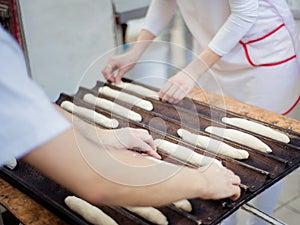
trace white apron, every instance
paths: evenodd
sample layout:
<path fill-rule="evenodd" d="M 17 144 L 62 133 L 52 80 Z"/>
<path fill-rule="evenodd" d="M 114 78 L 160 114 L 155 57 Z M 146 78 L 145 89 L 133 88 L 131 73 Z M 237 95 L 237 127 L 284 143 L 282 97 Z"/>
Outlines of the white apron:
<path fill-rule="evenodd" d="M 233 98 L 252 105 L 285 115 L 291 111 L 299 100 L 300 88 L 300 84 L 298 40 L 298 35 L 296 31 L 296 26 L 291 13 L 286 4 L 285 0 L 259 0 L 259 13 L 257 21 L 249 31 L 242 39 L 232 50 L 231 52 L 223 56 L 219 62 L 206 74 L 199 81 L 199 86 L 207 90 Z M 224 0 L 191 0 L 191 5 L 184 1 L 176 0 L 179 8 L 189 28 L 198 42 L 201 49 L 205 48 L 218 30 L 226 20 L 230 13 L 228 1 Z M 195 22 L 195 18 L 199 18 Z"/>

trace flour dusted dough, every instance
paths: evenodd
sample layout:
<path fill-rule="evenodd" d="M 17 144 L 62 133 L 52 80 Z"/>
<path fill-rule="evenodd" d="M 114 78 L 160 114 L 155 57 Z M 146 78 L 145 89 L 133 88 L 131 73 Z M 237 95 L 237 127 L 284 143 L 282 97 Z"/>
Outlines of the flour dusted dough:
<path fill-rule="evenodd" d="M 110 217 L 101 210 L 100 209 L 81 199 L 77 197 L 73 196 L 67 196 L 64 201 L 67 206 L 73 211 L 80 215 L 81 216 L 86 220 L 91 223 L 95 225 L 117 225 L 117 223 Z"/>
<path fill-rule="evenodd" d="M 268 137 L 272 139 L 277 140 L 284 143 L 289 143 L 290 141 L 289 137 L 285 134 L 283 133 L 266 126 L 255 122 L 240 118 L 231 118 L 223 117 L 221 122 L 245 129 L 264 136 Z"/>
<path fill-rule="evenodd" d="M 159 100 L 159 97 L 158 92 L 152 90 L 148 88 L 143 87 L 143 86 L 127 82 L 122 82 L 122 81 L 118 83 L 114 83 L 115 86 L 122 88 L 126 90 L 134 92 L 144 96 L 147 97 L 157 100 Z"/>
<path fill-rule="evenodd" d="M 215 163 L 221 164 L 221 162 L 213 158 L 201 155 L 188 148 L 173 143 L 162 139 L 155 139 L 154 142 L 155 146 L 161 151 L 170 155 L 178 159 L 183 161 L 188 162 L 196 166 L 204 166 L 212 163 L 213 162 L 217 162 Z"/>
<path fill-rule="evenodd" d="M 231 158 L 240 159 L 245 159 L 249 157 L 249 153 L 246 151 L 241 149 L 237 149 L 227 144 L 212 138 L 207 137 L 203 135 L 197 135 L 190 132 L 184 129 L 178 129 L 177 134 L 184 140 L 190 143 L 203 148 L 209 151 L 231 157 Z"/>
<path fill-rule="evenodd" d="M 144 218 L 152 223 L 160 225 L 167 225 L 168 223 L 167 219 L 160 211 L 155 208 L 151 207 L 124 207 L 128 210 Z"/>
<path fill-rule="evenodd" d="M 107 86 L 103 86 L 98 89 L 99 93 L 103 94 L 107 96 L 133 105 L 145 110 L 149 111 L 153 110 L 153 106 L 151 102 L 140 98 L 133 95 L 115 90 Z"/>
<path fill-rule="evenodd" d="M 133 121 L 140 122 L 142 121 L 142 116 L 139 114 L 122 106 L 115 103 L 106 99 L 95 97 L 94 95 L 90 94 L 86 94 L 83 99 L 87 102 L 95 106 L 97 106 L 101 108 L 116 114 Z"/>
<path fill-rule="evenodd" d="M 12 158 L 12 159 L 8 161 L 5 163 L 5 167 L 9 168 L 10 170 L 14 170 L 17 166 L 17 162 L 16 158 Z"/>
<path fill-rule="evenodd" d="M 191 212 L 192 210 L 192 206 L 190 202 L 188 200 L 184 199 L 185 200 L 180 200 L 172 203 L 176 206 L 176 207 L 183 210 L 187 212 Z"/>
<path fill-rule="evenodd" d="M 266 144 L 259 139 L 251 135 L 237 130 L 221 128 L 219 127 L 210 126 L 205 129 L 206 133 L 207 132 L 218 136 L 244 145 L 260 151 L 268 153 L 272 152 L 271 148 Z"/>
<path fill-rule="evenodd" d="M 119 124 L 119 122 L 115 119 L 111 119 L 101 114 L 94 111 L 93 110 L 78 106 L 69 101 L 63 101 L 61 105 L 61 107 L 72 113 L 73 113 L 76 115 L 81 116 L 90 121 L 90 122 L 94 122 L 98 124 L 107 128 L 117 128 Z"/>

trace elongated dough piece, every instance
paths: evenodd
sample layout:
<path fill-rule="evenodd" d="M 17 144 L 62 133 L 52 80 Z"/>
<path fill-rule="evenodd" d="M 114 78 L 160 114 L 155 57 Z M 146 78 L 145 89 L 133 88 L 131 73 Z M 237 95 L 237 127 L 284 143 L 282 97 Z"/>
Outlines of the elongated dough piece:
<path fill-rule="evenodd" d="M 86 94 L 83 99 L 85 101 L 93 105 L 97 106 L 110 112 L 114 113 L 123 117 L 127 119 L 132 120 L 137 122 L 141 122 L 142 120 L 142 116 L 139 114 L 122 106 L 115 103 L 106 99 L 100 98 L 95 96 L 91 94 Z"/>
<path fill-rule="evenodd" d="M 14 170 L 17 166 L 17 162 L 16 158 L 12 158 L 12 159 L 6 162 L 5 163 L 5 167 L 9 168 L 10 170 Z"/>
<path fill-rule="evenodd" d="M 253 132 L 270 138 L 284 143 L 289 143 L 290 141 L 290 139 L 287 135 L 283 133 L 266 126 L 252 121 L 240 118 L 231 118 L 223 117 L 222 120 L 222 122 L 238 127 L 248 130 Z"/>
<path fill-rule="evenodd" d="M 152 90 L 148 88 L 144 87 L 140 85 L 135 84 L 127 82 L 122 82 L 122 81 L 118 83 L 114 83 L 115 86 L 122 88 L 126 90 L 131 91 L 135 93 L 137 93 L 146 97 L 153 98 L 151 99 L 159 100 L 159 97 L 158 92 Z"/>
<path fill-rule="evenodd" d="M 190 132 L 184 129 L 178 129 L 177 134 L 184 140 L 190 143 L 203 148 L 209 151 L 231 157 L 231 158 L 240 159 L 245 159 L 249 157 L 249 153 L 246 151 L 241 149 L 237 149 L 227 144 L 215 139 L 207 137 L 203 135 L 197 135 Z"/>
<path fill-rule="evenodd" d="M 192 210 L 192 206 L 191 204 L 188 200 L 184 199 L 182 200 L 181 200 L 171 203 L 173 204 L 178 208 L 183 210 L 187 212 L 191 212 Z"/>
<path fill-rule="evenodd" d="M 259 139 L 251 135 L 237 130 L 221 128 L 219 127 L 210 126 L 205 129 L 206 133 L 207 132 L 218 136 L 227 139 L 244 145 L 260 151 L 268 153 L 272 152 L 271 148 L 266 144 Z"/>
<path fill-rule="evenodd" d="M 72 113 L 76 115 L 81 116 L 90 121 L 90 122 L 94 122 L 98 124 L 107 128 L 116 128 L 119 126 L 119 122 L 115 119 L 111 119 L 101 114 L 94 111 L 93 110 L 78 106 L 69 101 L 64 101 L 61 103 L 61 107 Z"/>
<path fill-rule="evenodd" d="M 188 148 L 173 143 L 162 139 L 155 139 L 154 142 L 155 146 L 161 151 L 170 155 L 180 160 L 191 163 L 192 164 L 199 167 L 207 165 L 212 163 L 213 162 L 217 162 L 215 163 L 221 164 L 221 162 L 213 158 L 201 155 Z"/>
<path fill-rule="evenodd" d="M 153 207 L 124 207 L 128 210 L 138 215 L 151 222 L 152 223 L 160 225 L 167 225 L 168 223 L 168 221 L 165 215 L 164 215 L 157 209 Z"/>
<path fill-rule="evenodd" d="M 75 212 L 81 216 L 86 220 L 91 223 L 95 225 L 117 225 L 116 221 L 115 221 L 109 216 L 103 212 L 103 211 L 80 198 L 73 196 L 67 196 L 64 201 L 65 203 L 71 210 Z"/>
<path fill-rule="evenodd" d="M 145 110 L 149 111 L 153 110 L 153 106 L 151 102 L 135 96 L 130 94 L 115 90 L 107 86 L 103 86 L 98 89 L 99 93 L 103 94 L 107 96 L 133 105 Z"/>

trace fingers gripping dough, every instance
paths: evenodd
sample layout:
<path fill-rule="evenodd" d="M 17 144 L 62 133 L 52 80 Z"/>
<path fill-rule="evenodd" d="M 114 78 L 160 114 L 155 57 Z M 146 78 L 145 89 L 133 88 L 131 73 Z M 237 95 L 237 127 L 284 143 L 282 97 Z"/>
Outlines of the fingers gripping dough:
<path fill-rule="evenodd" d="M 192 150 L 182 146 L 173 143 L 162 139 L 155 139 L 154 142 L 155 146 L 161 151 L 170 155 L 178 159 L 183 161 L 188 162 L 196 166 L 204 166 L 212 163 L 213 162 L 217 162 L 215 163 L 222 164 L 217 160 L 215 159 L 210 157 L 204 156 L 195 152 Z"/>
<path fill-rule="evenodd" d="M 167 219 L 160 211 L 155 208 L 151 207 L 126 207 L 126 209 L 144 218 L 152 223 L 160 225 L 167 225 L 168 223 Z"/>
<path fill-rule="evenodd" d="M 152 90 L 148 88 L 146 88 L 140 85 L 134 84 L 128 82 L 124 82 L 120 81 L 122 82 L 116 83 L 118 84 L 114 83 L 115 87 L 116 86 L 132 92 L 137 93 L 146 97 L 153 98 L 151 99 L 159 100 L 159 97 L 158 92 Z"/>
<path fill-rule="evenodd" d="M 257 138 L 251 135 L 237 130 L 231 129 L 226 129 L 218 127 L 209 126 L 204 130 L 207 132 L 218 136 L 244 145 L 260 151 L 268 153 L 272 152 L 271 148 L 263 142 Z"/>
<path fill-rule="evenodd" d="M 222 142 L 215 139 L 210 138 L 203 135 L 197 135 L 183 129 L 178 129 L 177 134 L 184 140 L 190 143 L 208 150 L 209 151 L 219 154 L 225 155 L 236 159 L 244 159 L 249 157 L 249 153 L 246 151 L 241 149 L 237 149 L 227 144 Z"/>
<path fill-rule="evenodd" d="M 81 199 L 74 196 L 69 196 L 64 199 L 66 205 L 73 211 L 80 215 L 86 220 L 91 223 L 95 225 L 117 225 L 117 223 L 110 217 L 101 210 L 98 208 Z"/>
<path fill-rule="evenodd" d="M 133 105 L 143 109 L 149 111 L 153 110 L 153 106 L 151 102 L 140 98 L 133 95 L 115 90 L 107 86 L 104 86 L 99 88 L 98 92 L 107 96 Z"/>
<path fill-rule="evenodd" d="M 183 210 L 187 212 L 191 212 L 192 210 L 192 206 L 190 202 L 188 200 L 184 199 L 185 200 L 181 200 L 173 203 L 176 207 Z"/>
<path fill-rule="evenodd" d="M 76 115 L 81 116 L 86 119 L 92 122 L 94 122 L 98 124 L 107 128 L 116 128 L 119 126 L 119 122 L 115 119 L 111 119 L 105 116 L 90 109 L 89 109 L 82 107 L 77 106 L 71 102 L 69 101 L 63 101 L 61 105 L 61 107 L 72 113 L 73 113 Z"/>
<path fill-rule="evenodd" d="M 123 117 L 127 119 L 132 120 L 137 122 L 141 122 L 142 120 L 142 116 L 139 114 L 122 106 L 115 103 L 111 101 L 101 98 L 95 97 L 94 95 L 90 94 L 86 94 L 83 99 L 87 102 L 93 105 L 97 106 L 110 112 L 114 113 Z"/>
<path fill-rule="evenodd" d="M 283 133 L 275 130 L 271 128 L 261 124 L 251 121 L 245 119 L 237 118 L 231 118 L 223 117 L 222 120 L 222 122 L 238 127 L 248 130 L 261 135 L 268 137 L 272 139 L 277 140 L 284 143 L 289 143 L 290 141 L 289 137 Z"/>

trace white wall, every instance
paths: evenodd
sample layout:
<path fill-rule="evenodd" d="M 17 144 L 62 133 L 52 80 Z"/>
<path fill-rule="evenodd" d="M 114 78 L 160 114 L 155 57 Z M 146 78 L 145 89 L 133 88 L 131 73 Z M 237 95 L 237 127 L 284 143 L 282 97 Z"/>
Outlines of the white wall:
<path fill-rule="evenodd" d="M 58 0 L 45 1 L 37 0 L 28 0 L 24 1 L 20 1 L 21 10 L 26 42 L 28 49 L 29 60 L 32 78 L 42 86 L 52 101 L 56 100 L 60 92 L 71 94 L 76 92 L 78 86 L 93 86 L 96 80 L 103 79 L 100 70 L 93 70 L 82 79 L 84 72 L 87 68 L 97 57 L 114 48 L 115 44 L 114 21 L 112 9 L 112 5 L 110 0 Z M 106 59 L 103 59 L 103 65 Z"/>

